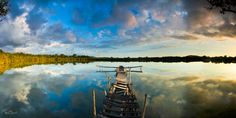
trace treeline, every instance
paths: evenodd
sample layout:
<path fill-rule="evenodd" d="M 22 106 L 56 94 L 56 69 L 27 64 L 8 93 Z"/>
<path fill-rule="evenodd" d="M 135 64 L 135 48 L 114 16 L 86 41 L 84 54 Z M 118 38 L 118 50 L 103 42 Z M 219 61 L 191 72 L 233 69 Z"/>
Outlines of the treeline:
<path fill-rule="evenodd" d="M 201 56 L 192 55 L 180 57 L 181 56 L 176 56 L 156 57 L 126 57 L 122 58 L 106 57 L 95 57 L 73 54 L 75 55 L 63 55 L 65 54 L 57 55 L 36 55 L 32 54 L 16 53 L 11 53 L 3 52 L 0 48 L 0 73 L 2 73 L 7 70 L 12 68 L 16 68 L 28 66 L 38 64 L 57 64 L 74 63 L 72 64 L 81 63 L 87 63 L 96 61 L 109 62 L 164 62 L 168 63 L 175 62 L 204 62 L 209 63 L 207 62 L 216 63 L 236 63 L 236 57 L 220 56 L 217 57 Z"/>
<path fill-rule="evenodd" d="M 3 52 L 0 48 L 0 73 L 2 73 L 6 70 L 13 68 L 16 68 L 28 66 L 38 64 L 57 64 L 74 63 L 88 63 L 92 61 L 94 61 L 94 59 L 93 57 L 85 56 L 79 56 L 75 55 L 75 54 L 70 56 L 61 54 L 62 55 L 38 55 L 19 53 L 9 53 Z"/>
<path fill-rule="evenodd" d="M 98 57 L 97 56 L 96 61 L 102 61 L 119 62 L 169 62 L 167 63 L 174 62 L 204 62 L 209 63 L 207 62 L 218 63 L 236 63 L 236 57 L 221 56 L 215 57 L 204 56 L 188 55 L 190 56 L 185 56 L 181 57 L 179 56 L 175 56 L 157 57 L 138 57 L 132 58 L 128 57 L 122 58 L 104 57 Z"/>

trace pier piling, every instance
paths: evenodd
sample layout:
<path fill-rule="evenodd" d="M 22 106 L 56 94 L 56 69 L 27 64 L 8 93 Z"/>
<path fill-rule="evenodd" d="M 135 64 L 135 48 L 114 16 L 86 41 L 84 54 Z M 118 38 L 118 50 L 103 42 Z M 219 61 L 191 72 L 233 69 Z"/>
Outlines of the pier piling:
<path fill-rule="evenodd" d="M 92 93 L 93 95 L 93 117 L 96 118 L 96 94 L 94 89 Z"/>
<path fill-rule="evenodd" d="M 147 94 L 145 94 L 144 105 L 143 107 L 142 118 L 145 118 L 145 116 L 147 105 Z"/>

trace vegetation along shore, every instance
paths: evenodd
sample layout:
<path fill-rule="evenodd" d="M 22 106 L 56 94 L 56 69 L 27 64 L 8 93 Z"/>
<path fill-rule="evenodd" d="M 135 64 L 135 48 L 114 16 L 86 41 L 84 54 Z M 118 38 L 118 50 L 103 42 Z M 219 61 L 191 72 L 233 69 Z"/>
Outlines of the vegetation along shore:
<path fill-rule="evenodd" d="M 115 57 L 97 57 L 72 54 L 74 55 L 66 55 L 62 54 L 58 55 L 37 55 L 33 54 L 17 53 L 11 53 L 0 50 L 0 73 L 2 73 L 7 70 L 12 68 L 16 68 L 28 66 L 38 64 L 36 65 L 45 64 L 53 64 L 78 63 L 86 63 L 98 61 L 105 62 L 163 62 L 167 63 L 176 62 L 204 62 L 209 63 L 207 62 L 216 63 L 236 63 L 236 55 L 235 57 L 223 56 L 212 57 L 206 56 L 198 56 L 194 55 L 184 56 L 175 56 L 155 57 L 125 57 L 121 58 Z"/>

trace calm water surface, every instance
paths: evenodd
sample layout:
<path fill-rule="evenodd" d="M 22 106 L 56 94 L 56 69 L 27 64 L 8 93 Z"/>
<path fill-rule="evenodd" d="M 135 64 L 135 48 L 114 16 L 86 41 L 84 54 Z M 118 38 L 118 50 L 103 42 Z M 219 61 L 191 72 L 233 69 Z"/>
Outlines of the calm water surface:
<path fill-rule="evenodd" d="M 108 82 L 104 73 L 97 73 L 96 65 L 106 65 L 110 66 L 125 65 L 123 66 L 139 65 L 143 65 L 143 73 L 132 73 L 133 88 L 141 106 L 143 105 L 144 94 L 148 93 L 148 105 L 146 118 L 216 118 L 224 118 L 236 117 L 236 64 L 223 64 L 201 63 L 104 63 L 98 62 L 96 63 L 83 64 L 47 65 L 37 65 L 21 68 L 8 70 L 4 74 L 0 75 L 0 118 L 88 118 L 92 117 L 92 103 L 91 94 L 93 89 L 95 89 L 97 94 L 97 111 L 101 110 L 102 103 L 104 95 L 103 92 L 108 87 Z M 114 78 L 114 73 L 109 74 Z"/>

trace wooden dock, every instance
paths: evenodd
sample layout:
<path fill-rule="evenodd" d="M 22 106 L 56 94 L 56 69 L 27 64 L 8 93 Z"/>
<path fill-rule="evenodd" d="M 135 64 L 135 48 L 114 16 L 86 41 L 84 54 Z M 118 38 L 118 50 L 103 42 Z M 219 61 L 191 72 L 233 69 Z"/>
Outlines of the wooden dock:
<path fill-rule="evenodd" d="M 95 117 L 99 118 L 141 118 L 142 114 L 141 113 L 140 108 L 135 95 L 132 89 L 130 81 L 127 78 L 127 71 L 128 69 L 122 66 L 120 66 L 116 68 L 116 80 L 111 86 L 109 89 L 109 91 L 105 97 L 104 100 L 103 104 L 103 108 L 101 112 Z"/>

